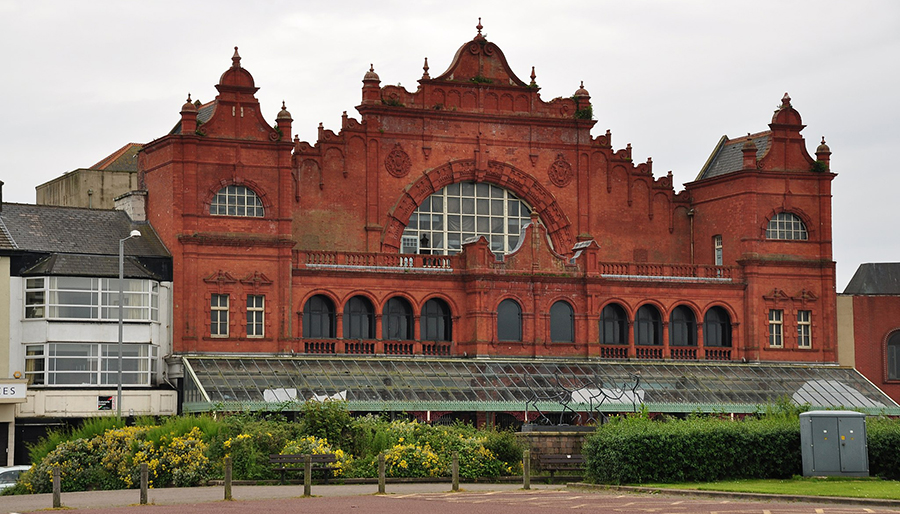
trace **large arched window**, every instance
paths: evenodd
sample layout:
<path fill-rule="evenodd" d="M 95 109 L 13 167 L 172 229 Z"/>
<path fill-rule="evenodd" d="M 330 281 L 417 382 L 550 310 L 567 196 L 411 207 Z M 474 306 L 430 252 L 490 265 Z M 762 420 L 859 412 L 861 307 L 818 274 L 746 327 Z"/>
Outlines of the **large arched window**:
<path fill-rule="evenodd" d="M 497 320 L 497 332 L 499 341 L 522 341 L 522 309 L 516 301 L 509 299 L 505 299 L 498 305 Z"/>
<path fill-rule="evenodd" d="M 335 309 L 331 300 L 327 297 L 323 295 L 315 295 L 306 302 L 303 312 L 303 338 L 336 338 Z"/>
<path fill-rule="evenodd" d="M 394 297 L 389 299 L 385 306 L 383 316 L 383 339 L 402 340 L 410 340 L 414 338 L 413 333 L 413 318 L 411 305 L 406 299 L 399 297 Z"/>
<path fill-rule="evenodd" d="M 344 330 L 343 335 L 343 339 L 375 339 L 375 323 L 374 310 L 371 302 L 366 298 L 362 296 L 354 296 L 345 304 L 343 316 L 343 326 Z"/>
<path fill-rule="evenodd" d="M 887 345 L 888 377 L 889 380 L 900 380 L 900 331 L 896 331 L 889 337 Z"/>
<path fill-rule="evenodd" d="M 670 316 L 670 320 L 669 335 L 670 345 L 679 346 L 695 346 L 697 343 L 696 319 L 691 309 L 683 305 L 679 305 L 673 310 Z"/>
<path fill-rule="evenodd" d="M 531 207 L 504 188 L 485 183 L 463 182 L 450 185 L 426 198 L 411 216 L 403 235 L 403 240 L 416 242 L 408 252 L 418 247 L 419 253 L 453 255 L 461 250 L 463 241 L 475 236 L 485 236 L 493 253 L 505 254 L 516 248 L 522 227 L 530 221 Z"/>
<path fill-rule="evenodd" d="M 704 333 L 704 346 L 709 347 L 731 347 L 731 327 L 730 318 L 726 310 L 721 307 L 716 306 L 709 309 L 704 318 L 703 335 Z"/>
<path fill-rule="evenodd" d="M 421 340 L 426 341 L 452 341 L 452 322 L 450 309 L 446 302 L 440 299 L 430 299 L 423 306 L 420 319 L 421 329 Z"/>
<path fill-rule="evenodd" d="M 662 345 L 662 329 L 661 316 L 659 310 L 652 305 L 644 305 L 638 309 L 635 321 L 635 344 L 640 345 Z"/>
<path fill-rule="evenodd" d="M 210 210 L 210 215 L 250 217 L 264 217 L 264 208 L 261 200 L 253 190 L 241 185 L 230 185 L 223 188 L 216 194 L 211 203 Z"/>
<path fill-rule="evenodd" d="M 785 212 L 781 212 L 772 217 L 768 224 L 766 232 L 766 239 L 787 240 L 808 240 L 808 232 L 806 227 L 802 220 L 796 214 Z"/>
<path fill-rule="evenodd" d="M 617 304 L 609 304 L 602 309 L 600 316 L 600 344 L 627 344 L 627 317 L 623 308 Z"/>
<path fill-rule="evenodd" d="M 574 311 L 570 304 L 561 300 L 556 302 L 551 306 L 550 313 L 550 330 L 551 342 L 574 342 Z"/>

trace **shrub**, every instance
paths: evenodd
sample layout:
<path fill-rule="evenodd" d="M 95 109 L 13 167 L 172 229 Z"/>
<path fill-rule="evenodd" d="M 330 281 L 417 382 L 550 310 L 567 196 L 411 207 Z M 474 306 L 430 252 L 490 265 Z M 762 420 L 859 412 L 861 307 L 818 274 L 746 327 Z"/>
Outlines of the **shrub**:
<path fill-rule="evenodd" d="M 294 454 L 311 454 L 315 455 L 334 454 L 336 459 L 332 469 L 333 476 L 339 477 L 344 475 L 347 470 L 352 467 L 352 457 L 340 449 L 333 449 L 326 439 L 321 439 L 314 436 L 306 436 L 294 441 L 288 441 L 280 453 L 285 455 Z"/>
<path fill-rule="evenodd" d="M 898 449 L 900 445 L 900 420 L 883 417 L 877 417 L 867 419 L 867 441 L 870 473 L 882 478 L 894 480 L 900 479 L 900 453 Z"/>
<path fill-rule="evenodd" d="M 353 419 L 350 415 L 347 401 L 325 399 L 327 400 L 317 401 L 312 400 L 304 402 L 301 408 L 302 416 L 300 423 L 300 429 L 301 433 L 330 441 L 337 447 L 342 447 L 349 442 L 350 429 Z"/>
<path fill-rule="evenodd" d="M 596 432 L 586 440 L 583 452 L 586 457 L 588 478 L 603 483 L 628 483 L 710 481 L 739 478 L 786 478 L 801 472 L 801 462 L 798 420 L 775 419 L 732 421 L 714 419 L 656 422 L 643 417 L 618 418 L 598 428 Z"/>

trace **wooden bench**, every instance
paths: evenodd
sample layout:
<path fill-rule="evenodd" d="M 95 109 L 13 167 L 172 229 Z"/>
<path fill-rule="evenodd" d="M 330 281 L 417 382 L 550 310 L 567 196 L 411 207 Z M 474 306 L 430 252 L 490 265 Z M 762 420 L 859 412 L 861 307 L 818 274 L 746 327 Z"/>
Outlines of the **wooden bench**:
<path fill-rule="evenodd" d="M 285 484 L 285 476 L 287 471 L 297 471 L 304 472 L 305 483 L 312 477 L 306 477 L 307 465 L 307 458 L 309 458 L 309 471 L 326 471 L 325 478 L 325 482 L 327 483 L 331 471 L 337 461 L 335 454 L 270 454 L 269 461 L 275 471 L 281 472 L 281 484 Z"/>
<path fill-rule="evenodd" d="M 538 457 L 538 467 L 543 471 L 549 471 L 552 478 L 557 471 L 576 471 L 583 474 L 585 464 L 585 460 L 583 454 L 540 454 Z"/>

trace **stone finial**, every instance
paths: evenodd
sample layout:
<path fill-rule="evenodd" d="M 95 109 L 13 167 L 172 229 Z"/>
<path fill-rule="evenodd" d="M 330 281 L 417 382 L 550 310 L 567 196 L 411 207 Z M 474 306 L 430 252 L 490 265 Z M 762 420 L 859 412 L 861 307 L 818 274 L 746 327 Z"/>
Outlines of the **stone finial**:
<path fill-rule="evenodd" d="M 536 67 L 532 66 L 531 75 L 530 74 L 531 81 L 530 85 L 535 86 L 536 84 L 536 77 L 535 68 Z"/>
<path fill-rule="evenodd" d="M 236 68 L 240 68 L 241 66 L 240 64 L 241 58 L 238 52 L 238 47 L 236 46 L 234 47 L 235 51 L 232 58 L 232 67 Z"/>
<path fill-rule="evenodd" d="M 190 93 L 189 92 L 185 103 L 182 108 L 182 112 L 187 111 L 197 111 L 197 105 L 192 102 Z"/>
<path fill-rule="evenodd" d="M 282 107 L 276 118 L 278 120 L 286 119 L 290 120 L 291 119 L 291 115 L 288 110 L 287 112 L 285 101 L 283 99 L 282 106 Z"/>
<path fill-rule="evenodd" d="M 424 73 L 423 74 L 422 79 L 430 79 L 430 76 L 428 72 L 429 69 L 427 56 L 424 59 L 424 64 L 423 69 Z"/>
<path fill-rule="evenodd" d="M 481 17 L 478 18 L 478 23 L 476 27 L 477 31 L 477 34 L 474 39 L 477 40 L 484 40 L 485 38 L 482 32 L 483 27 L 481 23 Z"/>

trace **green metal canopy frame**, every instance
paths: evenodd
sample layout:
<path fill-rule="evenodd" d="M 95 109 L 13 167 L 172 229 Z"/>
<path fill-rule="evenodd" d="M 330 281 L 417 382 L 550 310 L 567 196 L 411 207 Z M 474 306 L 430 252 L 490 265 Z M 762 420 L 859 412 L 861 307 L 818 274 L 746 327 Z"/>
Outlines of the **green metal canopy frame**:
<path fill-rule="evenodd" d="M 313 398 L 338 398 L 347 400 L 351 411 L 388 412 L 413 411 L 520 412 L 524 411 L 559 412 L 566 409 L 584 413 L 592 410 L 588 397 L 603 398 L 603 404 L 593 409 L 605 413 L 629 412 L 645 408 L 651 412 L 682 413 L 701 412 L 752 413 L 783 398 L 818 409 L 852 409 L 872 414 L 900 415 L 900 406 L 853 368 L 830 365 L 758 363 L 700 363 L 696 362 L 491 359 L 451 359 L 356 356 L 261 356 L 183 355 L 185 372 L 184 411 L 298 410 L 303 401 Z M 639 387 L 632 393 L 635 375 L 640 377 Z M 562 392 L 568 406 L 554 400 Z"/>

